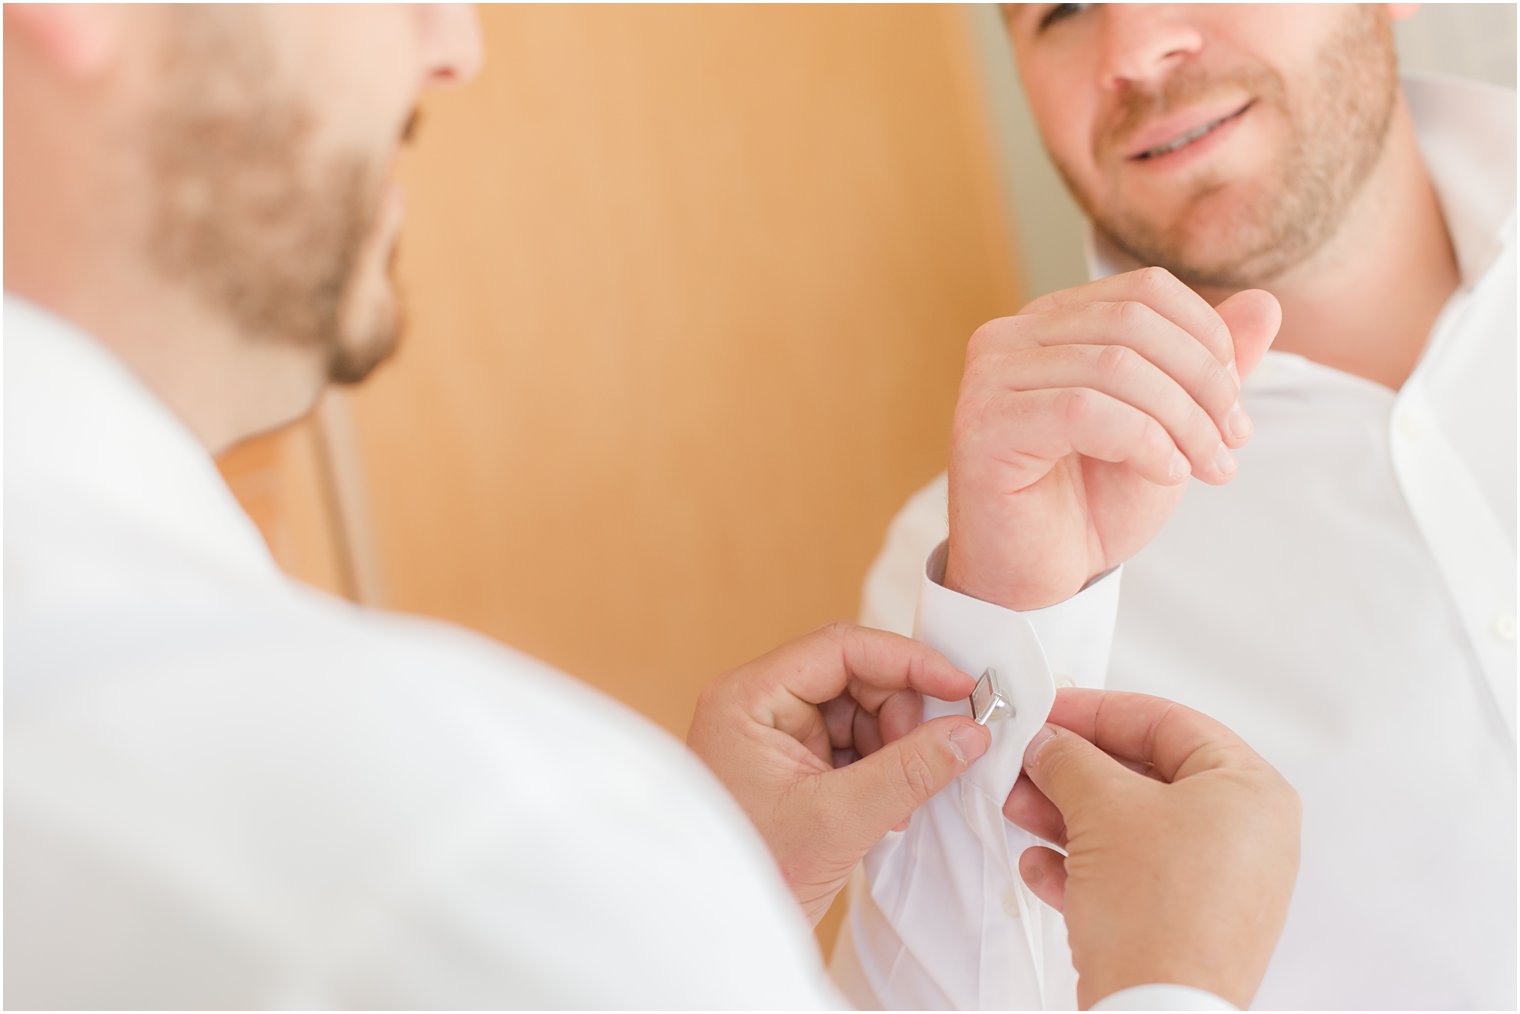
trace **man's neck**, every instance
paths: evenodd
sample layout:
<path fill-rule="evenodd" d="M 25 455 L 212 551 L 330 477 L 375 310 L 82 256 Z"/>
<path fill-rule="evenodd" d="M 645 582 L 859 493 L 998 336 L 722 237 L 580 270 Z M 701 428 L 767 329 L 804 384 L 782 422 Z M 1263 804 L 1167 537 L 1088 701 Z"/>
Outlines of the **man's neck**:
<path fill-rule="evenodd" d="M 1403 385 L 1422 355 L 1436 318 L 1461 281 L 1456 256 L 1403 99 L 1399 100 L 1382 158 L 1351 205 L 1340 228 L 1312 257 L 1262 286 L 1278 297 L 1283 309 L 1283 325 L 1272 348 L 1295 354 L 1397 390 Z M 1202 292 L 1213 303 L 1229 296 L 1229 292 Z"/>
<path fill-rule="evenodd" d="M 284 426 L 309 412 L 320 389 L 320 360 L 308 349 L 290 343 L 254 341 L 240 335 L 193 300 L 154 282 L 147 275 L 89 270 L 87 254 L 77 257 L 75 271 L 34 272 L 33 248 L 7 266 L 6 288 L 72 323 L 108 349 L 173 412 L 211 454 L 218 454 L 252 436 Z"/>

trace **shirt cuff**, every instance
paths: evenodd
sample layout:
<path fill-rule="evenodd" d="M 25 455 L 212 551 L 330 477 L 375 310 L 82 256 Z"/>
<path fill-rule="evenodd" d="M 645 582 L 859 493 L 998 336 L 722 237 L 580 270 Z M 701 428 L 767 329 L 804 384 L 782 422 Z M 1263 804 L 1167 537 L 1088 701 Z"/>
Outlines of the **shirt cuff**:
<path fill-rule="evenodd" d="M 1114 993 L 1094 1004 L 1090 1009 L 1094 1011 L 1120 1011 L 1124 1010 L 1145 1011 L 1158 1010 L 1181 1011 L 1234 1011 L 1240 1009 L 1210 992 L 1192 987 L 1173 984 L 1149 984 L 1124 989 Z"/>
<path fill-rule="evenodd" d="M 1042 609 L 1019 612 L 954 592 L 943 585 L 949 542 L 944 541 L 928 556 L 918 609 L 919 630 L 935 628 L 943 617 L 954 616 L 963 621 L 952 625 L 996 630 L 1017 616 L 1029 624 L 1042 651 L 1041 664 L 1056 688 L 1075 686 L 1100 689 L 1105 686 L 1118 609 L 1122 568 L 1116 568 L 1099 577 L 1069 599 Z"/>
<path fill-rule="evenodd" d="M 946 549 L 942 543 L 921 573 L 915 636 L 972 677 L 992 668 L 1009 707 L 987 725 L 992 740 L 987 752 L 954 782 L 915 812 L 905 832 L 889 834 L 864 860 L 869 889 L 856 897 L 835 967 L 852 998 L 872 1001 L 887 1009 L 1063 1009 L 1075 1005 L 1075 977 L 1059 914 L 1040 904 L 1018 875 L 1018 856 L 1037 840 L 1006 820 L 1001 809 L 1019 774 L 1026 745 L 1045 722 L 1055 697 L 1057 680 L 1095 685 L 1103 681 L 1118 593 L 1117 575 L 1109 575 L 1057 607 L 1021 613 L 953 591 L 942 585 Z M 969 713 L 969 702 L 924 698 L 924 718 Z"/>

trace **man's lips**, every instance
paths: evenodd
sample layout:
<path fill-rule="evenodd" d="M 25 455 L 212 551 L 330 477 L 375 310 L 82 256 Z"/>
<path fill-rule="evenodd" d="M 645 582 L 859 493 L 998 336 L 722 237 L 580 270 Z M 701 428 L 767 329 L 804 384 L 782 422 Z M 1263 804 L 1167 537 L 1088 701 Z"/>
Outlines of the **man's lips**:
<path fill-rule="evenodd" d="M 1220 126 L 1240 116 L 1254 104 L 1255 100 L 1251 99 L 1241 103 L 1236 100 L 1227 105 L 1210 109 L 1192 110 L 1152 125 L 1133 137 L 1128 146 L 1127 160 L 1142 160 L 1160 156 L 1182 148 L 1206 136 Z"/>

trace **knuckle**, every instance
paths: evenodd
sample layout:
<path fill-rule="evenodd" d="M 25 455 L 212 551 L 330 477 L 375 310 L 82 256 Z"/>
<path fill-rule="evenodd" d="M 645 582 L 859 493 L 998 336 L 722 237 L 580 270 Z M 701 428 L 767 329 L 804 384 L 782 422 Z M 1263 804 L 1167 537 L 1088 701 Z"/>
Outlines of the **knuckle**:
<path fill-rule="evenodd" d="M 1127 332 L 1146 326 L 1154 316 L 1154 312 L 1145 303 L 1134 300 L 1123 300 L 1113 304 L 1113 312 L 1116 325 Z"/>
<path fill-rule="evenodd" d="M 952 419 L 951 432 L 952 445 L 956 447 L 970 446 L 990 425 L 995 414 L 994 407 L 997 399 L 984 393 L 973 396 L 963 396 L 958 402 Z"/>
<path fill-rule="evenodd" d="M 1141 424 L 1140 441 L 1142 446 L 1151 450 L 1159 456 L 1170 457 L 1175 443 L 1164 427 L 1151 418 L 1145 417 Z"/>
<path fill-rule="evenodd" d="M 1016 327 L 1016 318 L 1004 317 L 985 322 L 974 331 L 967 342 L 967 362 L 980 358 L 990 350 L 1005 342 Z"/>
<path fill-rule="evenodd" d="M 1208 361 L 1197 370 L 1198 378 L 1189 390 L 1201 414 L 1208 417 L 1210 424 L 1220 438 L 1224 436 L 1223 421 L 1233 404 L 1238 400 L 1239 392 L 1227 369 L 1209 356 Z"/>
<path fill-rule="evenodd" d="M 999 372 L 995 358 L 991 355 L 982 355 L 974 358 L 969 357 L 964 368 L 957 404 L 961 405 L 985 396 L 986 392 L 997 387 Z"/>
<path fill-rule="evenodd" d="M 1284 778 L 1274 771 L 1274 775 L 1281 806 L 1288 812 L 1295 821 L 1301 818 L 1303 805 L 1301 797 L 1297 790 Z"/>
<path fill-rule="evenodd" d="M 704 714 L 712 710 L 716 701 L 715 688 L 719 680 L 713 680 L 702 688 L 698 695 L 694 711 L 698 715 Z"/>
<path fill-rule="evenodd" d="M 853 622 L 843 619 L 836 618 L 823 625 L 817 632 L 821 636 L 830 641 L 841 644 L 845 643 L 855 635 L 857 628 Z"/>
<path fill-rule="evenodd" d="M 1216 313 L 1209 323 L 1204 336 L 1205 343 L 1219 354 L 1223 356 L 1226 362 L 1234 362 L 1234 338 L 1228 327 Z"/>
<path fill-rule="evenodd" d="M 1303 813 L 1303 802 L 1297 791 L 1289 788 L 1286 794 L 1285 807 L 1288 811 L 1295 826 L 1301 826 Z"/>
<path fill-rule="evenodd" d="M 1109 345 L 1103 347 L 1097 356 L 1097 366 L 1099 374 L 1110 381 L 1123 381 L 1132 376 L 1139 368 L 1139 355 L 1130 348 L 1122 345 Z"/>
<path fill-rule="evenodd" d="M 1161 426 L 1180 450 L 1190 454 L 1193 450 L 1210 449 L 1221 439 L 1220 430 L 1209 411 L 1185 394 L 1178 394 L 1156 418 L 1162 422 Z"/>
<path fill-rule="evenodd" d="M 735 679 L 712 699 L 716 710 L 731 712 L 735 710 L 745 713 L 753 713 L 764 706 L 774 684 L 770 674 L 760 673 L 757 678 L 747 679 Z"/>
<path fill-rule="evenodd" d="M 708 682 L 701 692 L 701 698 L 711 704 L 733 694 L 734 688 L 746 684 L 746 674 L 755 668 L 756 663 L 752 662 L 723 672 Z"/>
<path fill-rule="evenodd" d="M 1019 316 L 1042 313 L 1060 309 L 1081 301 L 1083 297 L 1081 285 L 1072 288 L 1056 290 L 1046 293 L 1030 301 L 1020 309 Z"/>
<path fill-rule="evenodd" d="M 1057 397 L 1057 409 L 1060 417 L 1072 426 L 1080 426 L 1090 419 L 1094 410 L 1094 394 L 1087 388 L 1072 388 L 1064 391 Z"/>
<path fill-rule="evenodd" d="M 1148 266 L 1135 271 L 1135 282 L 1141 291 L 1160 295 L 1172 292 L 1181 284 L 1171 272 L 1161 266 Z"/>
<path fill-rule="evenodd" d="M 1302 822 L 1302 804 L 1298 793 L 1274 772 L 1267 781 L 1258 783 L 1248 797 L 1243 797 L 1242 804 L 1250 806 L 1249 814 L 1245 816 L 1259 828 L 1263 839 L 1267 840 L 1275 836 L 1295 839 L 1301 834 Z"/>
<path fill-rule="evenodd" d="M 929 661 L 924 652 L 920 643 L 912 640 L 907 640 L 897 645 L 899 653 L 904 660 L 905 671 L 908 687 L 913 688 L 921 686 L 929 674 Z"/>
<path fill-rule="evenodd" d="M 1224 364 L 1210 354 L 1201 357 L 1196 377 L 1199 391 L 1219 392 L 1221 398 L 1226 397 L 1233 399 L 1235 383 Z"/>

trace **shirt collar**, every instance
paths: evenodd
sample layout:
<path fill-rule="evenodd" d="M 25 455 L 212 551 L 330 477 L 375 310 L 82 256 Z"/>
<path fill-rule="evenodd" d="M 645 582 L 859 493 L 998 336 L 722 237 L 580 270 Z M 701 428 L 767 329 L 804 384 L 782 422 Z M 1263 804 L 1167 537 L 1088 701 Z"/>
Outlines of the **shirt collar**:
<path fill-rule="evenodd" d="M 1404 79 L 1404 92 L 1416 130 L 1418 143 L 1429 172 L 1454 246 L 1464 289 L 1472 287 L 1491 265 L 1514 235 L 1516 160 L 1515 143 L 1516 95 L 1513 90 L 1462 79 L 1412 74 Z"/>
<path fill-rule="evenodd" d="M 260 534 L 230 492 L 210 456 L 183 423 L 107 348 L 72 324 L 26 299 L 6 292 L 3 302 L 5 471 L 6 488 L 30 494 L 67 497 L 154 531 L 199 555 L 251 575 L 277 577 L 279 572 Z"/>
<path fill-rule="evenodd" d="M 1516 92 L 1466 79 L 1409 73 L 1401 81 L 1420 148 L 1455 249 L 1463 289 L 1471 288 L 1495 261 L 1502 248 L 1514 239 L 1516 159 L 1515 146 Z M 1099 236 L 1089 225 L 1085 230 L 1085 249 L 1090 277 L 1098 279 L 1142 266 Z"/>

